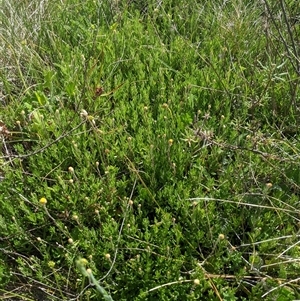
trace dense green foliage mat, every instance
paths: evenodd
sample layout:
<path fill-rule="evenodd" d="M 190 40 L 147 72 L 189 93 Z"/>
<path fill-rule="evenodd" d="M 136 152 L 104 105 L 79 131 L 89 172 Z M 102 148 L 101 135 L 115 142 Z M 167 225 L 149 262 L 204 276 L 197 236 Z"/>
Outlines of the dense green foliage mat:
<path fill-rule="evenodd" d="M 299 281 L 300 270 L 299 227 L 300 223 L 299 198 L 300 189 L 299 94 L 300 63 L 299 54 L 299 2 L 295 0 L 234 1 L 151 1 L 1 0 L 0 21 L 0 236 L 0 299 L 11 300 L 281 300 L 300 300 Z"/>

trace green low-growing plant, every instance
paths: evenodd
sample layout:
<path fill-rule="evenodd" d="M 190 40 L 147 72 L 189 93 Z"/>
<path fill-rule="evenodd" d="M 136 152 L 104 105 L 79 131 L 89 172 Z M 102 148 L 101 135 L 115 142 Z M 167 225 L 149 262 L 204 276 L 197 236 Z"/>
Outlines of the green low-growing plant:
<path fill-rule="evenodd" d="M 299 188 L 298 89 L 299 71 L 296 45 L 299 37 L 299 24 L 294 20 L 298 5 L 296 1 L 215 1 L 179 3 L 169 0 L 163 2 L 115 1 L 47 1 L 29 0 L 20 2 L 2 0 L 0 16 L 0 106 L 0 190 L 0 280 L 1 298 L 17 298 L 24 300 L 293 300 L 299 299 L 299 219 L 298 200 Z"/>

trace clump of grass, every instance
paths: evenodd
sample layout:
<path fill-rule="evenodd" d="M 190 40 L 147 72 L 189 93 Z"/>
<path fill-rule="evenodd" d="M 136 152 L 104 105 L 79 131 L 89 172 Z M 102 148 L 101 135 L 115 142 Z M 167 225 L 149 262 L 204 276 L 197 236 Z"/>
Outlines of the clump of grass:
<path fill-rule="evenodd" d="M 288 22 L 298 4 L 292 1 L 264 1 L 256 3 L 240 1 L 205 3 L 176 3 L 170 0 L 159 3 L 151 1 L 146 5 L 136 2 L 120 1 L 108 3 L 74 0 L 62 1 L 3 1 L 0 37 L 6 47 L 0 48 L 1 66 L 1 85 L 0 142 L 2 149 L 0 165 L 1 186 L 0 205 L 0 227 L 2 235 L 0 251 L 0 283 L 4 297 L 20 296 L 24 299 L 63 300 L 205 300 L 294 300 L 299 298 L 298 201 L 299 190 L 297 85 L 299 78 L 295 46 L 298 36 L 299 26 Z M 88 258 L 88 270 L 82 259 Z"/>

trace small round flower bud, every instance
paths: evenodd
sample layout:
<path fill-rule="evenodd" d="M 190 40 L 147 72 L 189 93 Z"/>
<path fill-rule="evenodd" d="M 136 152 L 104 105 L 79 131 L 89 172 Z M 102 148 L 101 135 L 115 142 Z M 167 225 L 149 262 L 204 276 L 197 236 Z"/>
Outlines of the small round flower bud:
<path fill-rule="evenodd" d="M 269 182 L 270 183 L 266 183 L 266 187 L 268 188 L 272 188 L 273 184 Z"/>
<path fill-rule="evenodd" d="M 219 240 L 224 240 L 225 238 L 224 234 L 219 234 Z"/>
<path fill-rule="evenodd" d="M 47 201 L 48 200 L 44 197 L 42 197 L 39 201 L 40 204 L 45 205 L 46 205 Z"/>
<path fill-rule="evenodd" d="M 55 262 L 53 261 L 49 261 L 48 264 L 49 269 L 50 268 L 54 268 L 55 266 Z"/>
<path fill-rule="evenodd" d="M 88 264 L 88 260 L 84 258 L 80 258 L 79 260 L 79 264 L 80 264 L 84 266 L 86 266 Z"/>

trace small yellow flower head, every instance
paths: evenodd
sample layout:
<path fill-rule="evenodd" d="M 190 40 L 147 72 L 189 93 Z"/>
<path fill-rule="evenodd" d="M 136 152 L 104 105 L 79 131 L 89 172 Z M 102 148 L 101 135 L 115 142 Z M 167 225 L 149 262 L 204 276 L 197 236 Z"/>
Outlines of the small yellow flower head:
<path fill-rule="evenodd" d="M 88 264 L 88 260 L 84 258 L 80 258 L 78 261 L 79 264 L 83 266 L 86 266 Z"/>
<path fill-rule="evenodd" d="M 129 200 L 128 203 L 131 207 L 133 205 L 133 201 L 131 200 Z"/>
<path fill-rule="evenodd" d="M 92 270 L 89 268 L 85 271 L 90 275 L 92 274 Z"/>
<path fill-rule="evenodd" d="M 194 279 L 194 283 L 195 285 L 199 285 L 200 284 L 200 280 L 198 279 Z"/>
<path fill-rule="evenodd" d="M 225 239 L 225 235 L 221 233 L 220 235 L 219 233 L 219 240 L 224 240 Z"/>
<path fill-rule="evenodd" d="M 45 205 L 46 205 L 47 201 L 48 200 L 44 197 L 42 197 L 39 201 L 40 204 Z"/>
<path fill-rule="evenodd" d="M 169 139 L 168 142 L 169 146 L 172 146 L 173 142 L 174 142 L 173 139 Z"/>
<path fill-rule="evenodd" d="M 109 260 L 110 260 L 111 256 L 108 252 L 106 255 L 105 253 L 105 258 Z"/>
<path fill-rule="evenodd" d="M 68 170 L 70 173 L 74 173 L 74 168 L 70 166 L 69 168 L 68 166 Z"/>
<path fill-rule="evenodd" d="M 165 103 L 161 106 L 164 108 L 168 108 L 168 104 L 166 103 Z"/>
<path fill-rule="evenodd" d="M 74 214 L 72 217 L 73 220 L 78 221 L 79 217 L 78 219 L 78 215 Z"/>
<path fill-rule="evenodd" d="M 49 261 L 48 264 L 49 269 L 50 268 L 54 268 L 55 266 L 55 262 L 53 261 Z"/>
<path fill-rule="evenodd" d="M 73 244 L 74 242 L 72 238 L 69 238 L 68 241 L 69 244 Z"/>
<path fill-rule="evenodd" d="M 266 187 L 270 189 L 271 187 L 272 189 L 273 184 L 269 182 L 270 183 L 266 183 Z"/>

